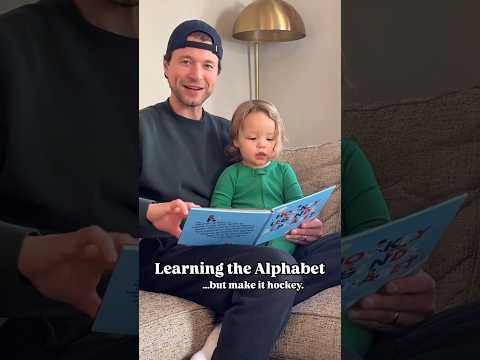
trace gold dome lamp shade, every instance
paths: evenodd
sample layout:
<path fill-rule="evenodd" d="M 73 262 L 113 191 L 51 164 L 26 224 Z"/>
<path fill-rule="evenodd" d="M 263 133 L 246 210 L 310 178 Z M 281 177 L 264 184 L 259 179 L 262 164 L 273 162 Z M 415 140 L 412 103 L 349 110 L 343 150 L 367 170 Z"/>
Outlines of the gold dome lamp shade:
<path fill-rule="evenodd" d="M 235 22 L 232 36 L 237 39 L 255 43 L 255 95 L 258 100 L 259 96 L 259 43 L 264 42 L 280 42 L 297 40 L 306 37 L 305 27 L 302 18 L 294 8 L 289 4 L 282 0 L 256 0 L 245 8 L 240 14 Z"/>

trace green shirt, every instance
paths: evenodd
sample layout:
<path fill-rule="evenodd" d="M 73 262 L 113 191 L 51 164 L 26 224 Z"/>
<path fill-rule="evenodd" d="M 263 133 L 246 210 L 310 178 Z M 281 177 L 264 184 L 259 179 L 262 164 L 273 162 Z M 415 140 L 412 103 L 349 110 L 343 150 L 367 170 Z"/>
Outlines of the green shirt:
<path fill-rule="evenodd" d="M 367 158 L 358 145 L 354 142 L 350 140 L 342 140 L 341 169 L 342 197 L 342 236 L 345 236 L 378 226 L 390 221 L 389 211 L 379 187 L 372 168 Z M 374 334 L 365 328 L 355 325 L 349 321 L 347 317 L 342 314 L 342 345 L 349 350 L 358 354 L 363 355 L 366 353 L 374 338 Z"/>
<path fill-rule="evenodd" d="M 219 208 L 252 208 L 269 209 L 303 197 L 302 191 L 293 168 L 287 163 L 275 161 L 271 161 L 269 165 L 263 168 L 252 168 L 244 166 L 242 163 L 236 163 L 226 168 L 218 179 L 214 192 L 211 199 L 211 206 Z M 282 249 L 292 254 L 295 249 L 295 244 L 283 238 L 279 238 L 270 242 L 270 246 Z"/>

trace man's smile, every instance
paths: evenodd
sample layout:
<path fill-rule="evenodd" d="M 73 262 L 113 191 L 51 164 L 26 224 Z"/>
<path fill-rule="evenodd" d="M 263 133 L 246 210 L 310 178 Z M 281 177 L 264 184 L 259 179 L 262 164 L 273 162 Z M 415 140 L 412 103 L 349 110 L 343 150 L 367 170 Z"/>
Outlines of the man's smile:
<path fill-rule="evenodd" d="M 189 90 L 196 91 L 200 91 L 204 89 L 204 87 L 196 85 L 184 85 L 186 84 L 182 85 L 187 89 Z"/>

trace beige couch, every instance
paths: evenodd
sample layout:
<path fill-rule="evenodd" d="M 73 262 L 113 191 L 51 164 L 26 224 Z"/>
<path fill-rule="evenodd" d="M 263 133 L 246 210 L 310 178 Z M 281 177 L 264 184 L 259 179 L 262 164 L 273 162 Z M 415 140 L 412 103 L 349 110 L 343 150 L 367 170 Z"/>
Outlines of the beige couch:
<path fill-rule="evenodd" d="M 439 96 L 423 99 L 409 100 L 391 104 L 378 104 L 366 106 L 348 106 L 344 112 L 342 122 L 342 136 L 355 139 L 359 142 L 372 164 L 394 219 L 403 216 L 463 193 L 469 193 L 466 203 L 432 255 L 425 269 L 437 280 L 437 311 L 474 301 L 480 301 L 480 100 L 480 86 L 460 91 L 455 91 Z"/>
<path fill-rule="evenodd" d="M 213 313 L 204 307 L 189 301 L 167 295 L 141 291 L 139 310 L 139 334 L 140 338 L 139 355 L 141 360 L 168 360 L 187 359 L 200 348 L 213 327 Z M 271 358 L 276 359 L 307 360 L 340 359 L 340 286 L 326 290 L 302 303 L 295 306 L 286 328 L 274 347 Z M 317 146 L 283 151 L 283 159 L 290 162 L 296 171 L 306 195 L 323 188 L 334 184 L 340 186 L 340 144 L 325 144 Z M 320 216 L 324 221 L 327 232 L 335 232 L 340 230 L 340 189 L 338 189 Z"/>
<path fill-rule="evenodd" d="M 480 86 L 453 92 L 432 98 L 411 100 L 390 104 L 350 106 L 345 109 L 342 121 L 342 136 L 358 140 L 370 160 L 394 219 L 464 192 L 470 193 L 466 203 L 432 255 L 425 269 L 437 280 L 437 309 L 441 310 L 473 301 L 480 301 L 480 168 L 478 164 L 480 156 Z M 183 359 L 200 347 L 212 327 L 212 313 L 200 305 L 166 295 L 140 292 L 140 359 Z M 273 359 L 340 359 L 339 286 L 325 291 L 295 307 L 286 329 L 278 341 L 272 354 Z M 340 150 L 338 144 L 328 144 L 314 147 L 286 151 L 283 157 L 295 167 L 305 192 L 310 193 L 322 187 L 340 182 Z M 337 231 L 340 225 L 339 192 L 322 216 L 329 231 Z"/>

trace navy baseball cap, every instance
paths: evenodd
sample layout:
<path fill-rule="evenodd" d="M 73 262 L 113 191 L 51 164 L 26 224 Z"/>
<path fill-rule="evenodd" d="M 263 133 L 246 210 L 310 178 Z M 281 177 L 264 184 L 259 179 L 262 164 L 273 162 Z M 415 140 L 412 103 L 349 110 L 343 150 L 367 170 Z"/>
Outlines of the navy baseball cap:
<path fill-rule="evenodd" d="M 180 48 L 191 47 L 208 50 L 213 53 L 221 60 L 223 55 L 223 51 L 221 39 L 217 31 L 207 23 L 200 20 L 189 20 L 180 24 L 175 28 L 170 37 L 167 48 L 167 53 Z M 204 33 L 210 37 L 213 44 L 209 44 L 196 41 L 187 41 L 187 37 L 194 32 L 200 32 Z"/>

